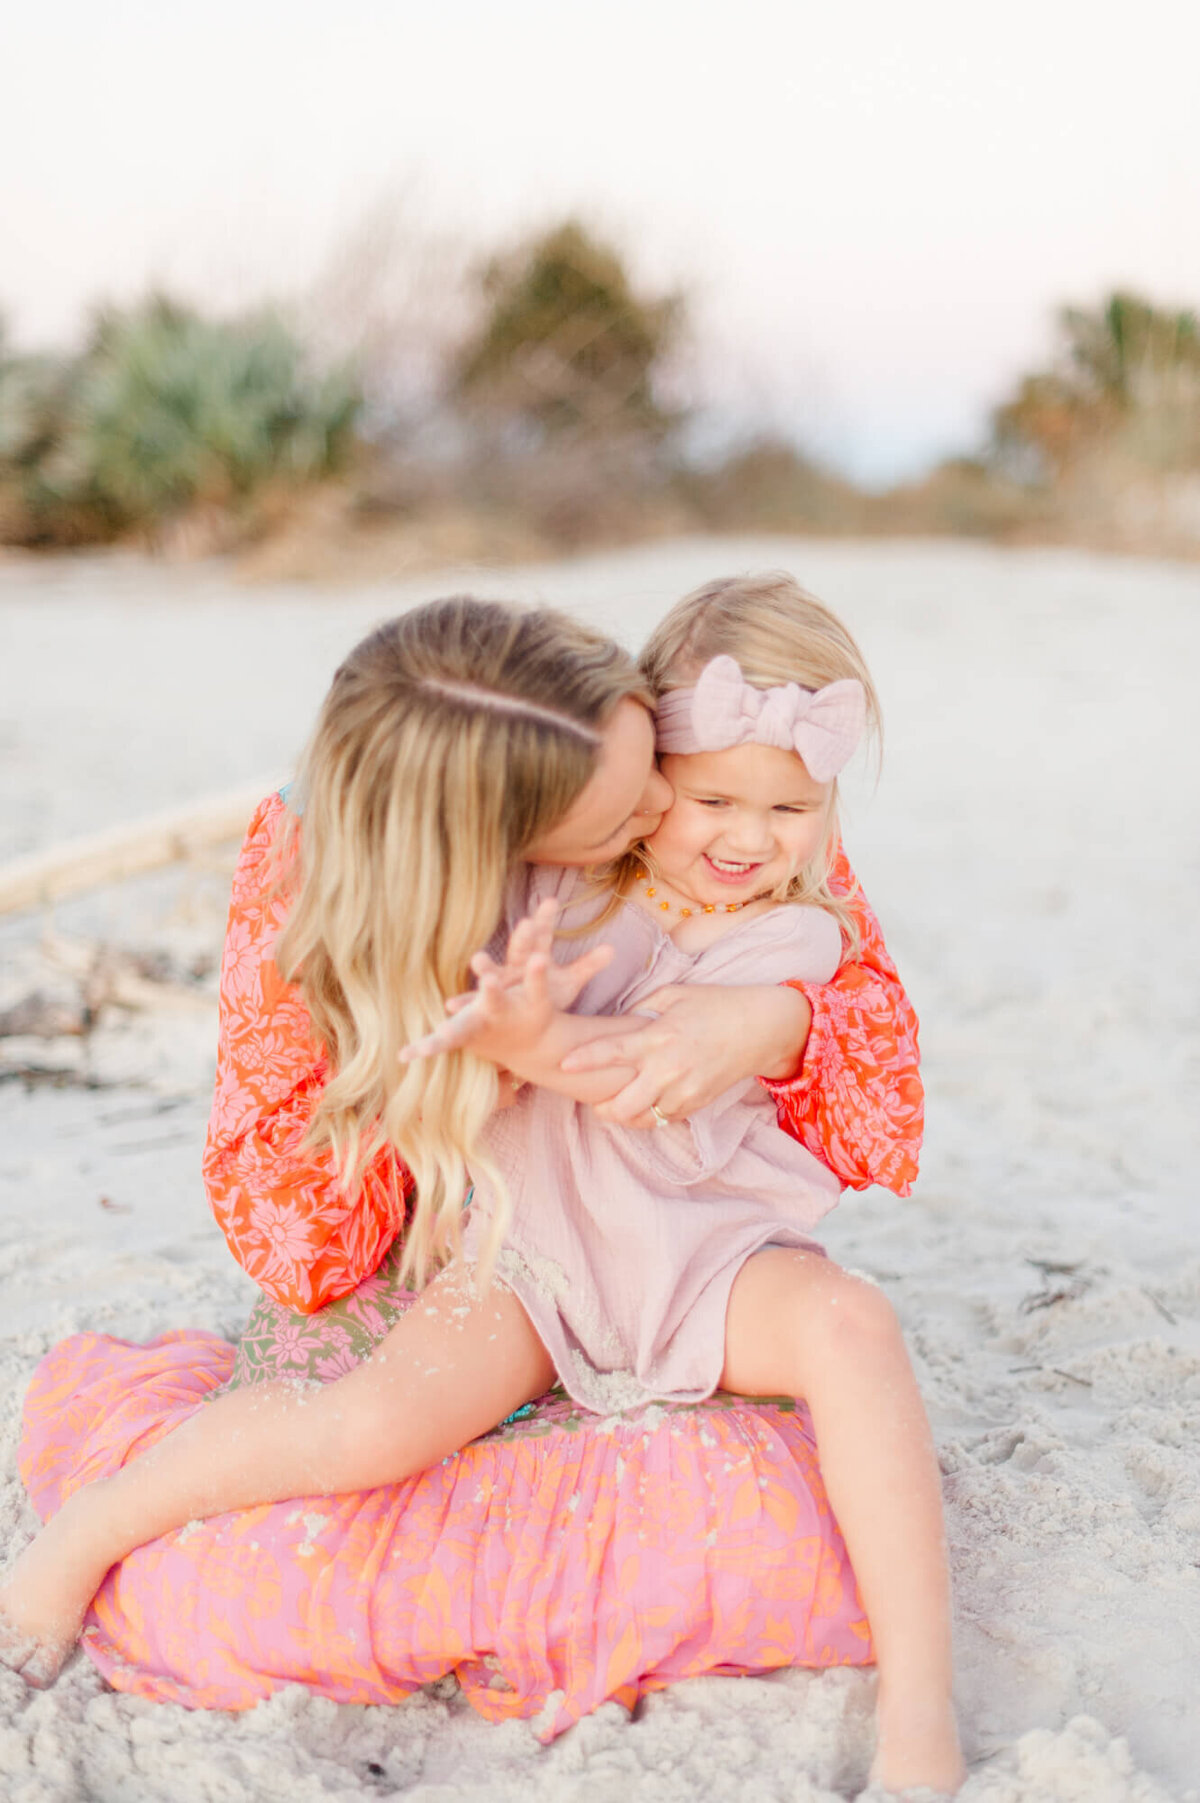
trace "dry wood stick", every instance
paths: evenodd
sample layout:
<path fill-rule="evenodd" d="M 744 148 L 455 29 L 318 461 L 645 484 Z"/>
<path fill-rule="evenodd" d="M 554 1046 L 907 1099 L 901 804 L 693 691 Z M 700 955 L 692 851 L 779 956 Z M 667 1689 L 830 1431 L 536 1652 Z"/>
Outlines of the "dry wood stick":
<path fill-rule="evenodd" d="M 0 915 L 46 906 L 61 899 L 184 860 L 204 849 L 241 838 L 256 806 L 273 786 L 268 782 L 191 802 L 186 806 L 65 843 L 0 866 Z"/>

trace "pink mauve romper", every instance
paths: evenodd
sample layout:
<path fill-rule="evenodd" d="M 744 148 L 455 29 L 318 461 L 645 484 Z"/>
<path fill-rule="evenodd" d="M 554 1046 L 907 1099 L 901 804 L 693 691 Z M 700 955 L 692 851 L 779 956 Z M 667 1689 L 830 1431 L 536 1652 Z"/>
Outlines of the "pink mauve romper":
<path fill-rule="evenodd" d="M 591 1108 L 545 1090 L 526 1087 L 513 1106 L 493 1116 L 483 1140 L 486 1154 L 503 1179 L 512 1211 L 495 1272 L 523 1303 L 569 1394 L 585 1408 L 604 1415 L 656 1401 L 695 1402 L 714 1392 L 723 1366 L 725 1313 L 734 1279 L 747 1258 L 766 1245 L 813 1247 L 809 1232 L 839 1199 L 840 1180 L 777 1126 L 775 1103 L 757 1080 L 739 1084 L 689 1118 L 652 1131 L 617 1128 L 598 1119 Z M 815 907 L 786 904 L 737 924 L 700 953 L 687 954 L 637 904 L 626 901 L 597 930 L 559 939 L 559 957 L 574 958 L 599 941 L 614 946 L 614 960 L 583 990 L 574 1012 L 589 1014 L 635 1011 L 641 1001 L 670 983 L 771 984 L 793 977 L 820 984 L 832 979 L 841 957 L 841 935 L 833 915 Z M 563 926 L 568 927 L 600 910 L 579 872 L 536 870 L 523 877 L 510 906 L 510 926 L 548 894 L 564 902 Z M 467 1257 L 477 1259 L 498 1200 L 486 1170 L 478 1169 L 465 1239 Z"/>

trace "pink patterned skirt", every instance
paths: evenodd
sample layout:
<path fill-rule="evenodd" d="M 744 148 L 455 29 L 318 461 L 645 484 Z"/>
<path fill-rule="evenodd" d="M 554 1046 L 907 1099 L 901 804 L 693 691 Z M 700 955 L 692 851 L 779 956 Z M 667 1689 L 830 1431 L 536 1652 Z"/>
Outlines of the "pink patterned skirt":
<path fill-rule="evenodd" d="M 817 1466 L 811 1423 L 803 1405 L 715 1397 L 695 1406 L 654 1407 L 608 1420 L 582 1414 L 559 1392 L 419 1477 L 366 1493 L 303 1499 L 197 1522 L 134 1553 L 111 1571 L 88 1616 L 83 1646 L 116 1689 L 202 1708 L 241 1709 L 295 1682 L 340 1702 L 392 1703 L 450 1672 L 485 1718 L 537 1717 L 536 1732 L 546 1741 L 610 1698 L 631 1707 L 641 1693 L 699 1673 L 757 1673 L 785 1666 L 864 1665 L 873 1659 L 869 1631 Z M 236 1348 L 206 1332 L 173 1332 L 142 1346 L 91 1333 L 59 1343 L 38 1366 L 27 1400 L 19 1466 L 34 1506 L 44 1520 L 77 1488 L 134 1460 L 234 1376 Z M 298 1375 L 301 1362 L 332 1377 L 353 1355 L 349 1329 L 335 1319 L 300 1330 L 284 1312 L 250 1376 Z M 348 1305 L 360 1324 L 372 1311 L 368 1285 Z"/>

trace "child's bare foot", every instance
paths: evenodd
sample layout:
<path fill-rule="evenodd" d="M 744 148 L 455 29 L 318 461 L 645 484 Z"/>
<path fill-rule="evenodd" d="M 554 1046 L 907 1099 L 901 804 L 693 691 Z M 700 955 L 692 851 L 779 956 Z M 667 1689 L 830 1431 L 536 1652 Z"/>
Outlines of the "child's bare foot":
<path fill-rule="evenodd" d="M 880 1696 L 877 1717 L 877 1754 L 871 1770 L 870 1794 L 902 1799 L 911 1795 L 914 1803 L 926 1793 L 945 1798 L 955 1797 L 966 1779 L 966 1767 L 961 1750 L 953 1706 L 949 1700 L 931 1703 L 926 1697 L 915 1703 L 907 1698 Z"/>
<path fill-rule="evenodd" d="M 76 1498 L 68 1502 L 22 1553 L 0 1586 L 0 1663 L 19 1673 L 37 1689 L 53 1682 L 77 1642 L 88 1607 L 111 1561 L 99 1550 L 96 1516 Z"/>

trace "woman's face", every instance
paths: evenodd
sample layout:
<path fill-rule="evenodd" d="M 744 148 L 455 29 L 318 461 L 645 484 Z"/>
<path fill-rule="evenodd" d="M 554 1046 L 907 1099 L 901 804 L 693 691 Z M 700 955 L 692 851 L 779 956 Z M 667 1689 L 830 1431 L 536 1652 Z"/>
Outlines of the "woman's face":
<path fill-rule="evenodd" d="M 655 831 L 672 798 L 670 787 L 654 765 L 654 723 L 644 705 L 628 697 L 617 706 L 604 731 L 604 739 L 595 773 L 570 809 L 549 832 L 537 839 L 526 853 L 529 863 L 581 867 L 608 862 L 641 838 Z"/>

